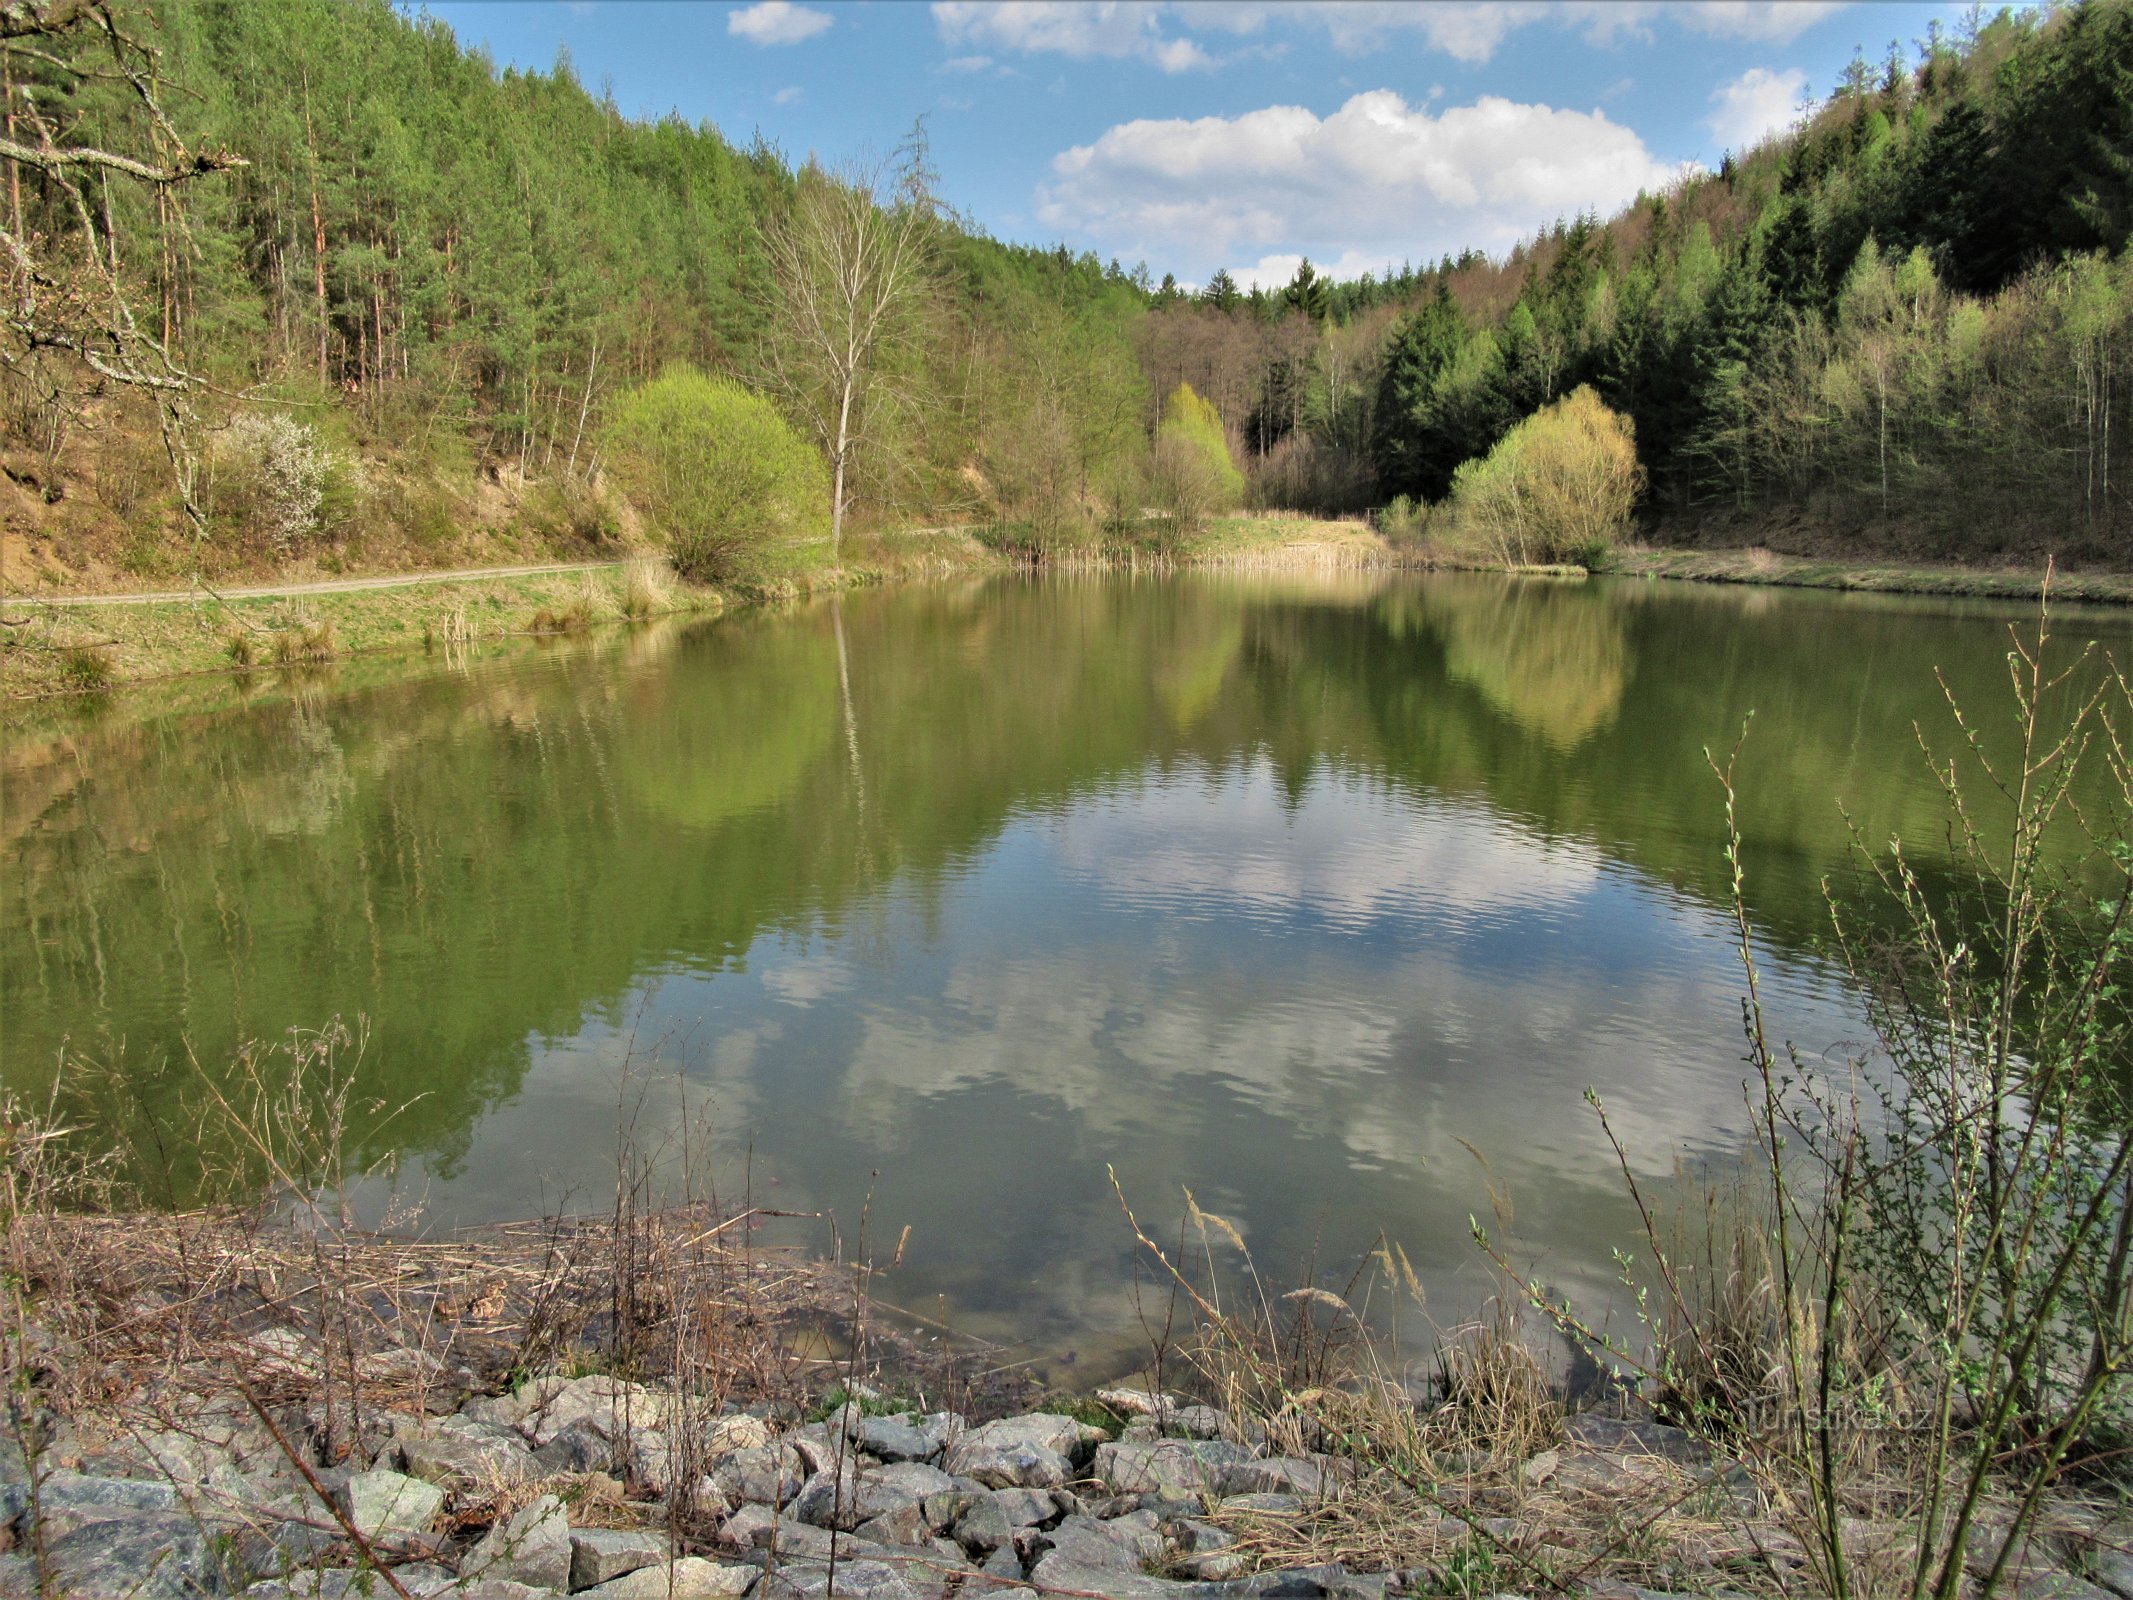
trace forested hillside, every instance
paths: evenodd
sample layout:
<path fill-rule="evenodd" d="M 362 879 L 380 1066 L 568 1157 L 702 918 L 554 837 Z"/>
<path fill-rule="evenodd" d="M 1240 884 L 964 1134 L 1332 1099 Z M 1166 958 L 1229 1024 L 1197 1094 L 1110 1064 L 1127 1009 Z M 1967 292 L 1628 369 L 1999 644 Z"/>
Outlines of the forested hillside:
<path fill-rule="evenodd" d="M 1163 500 L 1162 399 L 1186 384 L 1219 412 L 1254 505 L 1340 511 L 1444 496 L 1456 467 L 1583 384 L 1634 423 L 1648 528 L 1660 539 L 1733 538 L 1983 556 L 2014 550 L 2118 561 L 2131 549 L 2125 407 L 2133 377 L 2133 5 L 2091 3 L 2001 16 L 1853 70 L 1804 127 L 1608 218 L 1567 219 L 1500 262 L 1476 254 L 1340 284 L 1304 267 L 1285 289 L 1245 293 L 1224 273 L 1196 293 L 1085 254 L 1002 245 L 957 222 L 926 165 L 921 129 L 877 193 L 926 222 L 924 281 L 848 451 L 854 525 L 965 519 L 1073 541 Z M 658 535 L 614 489 L 606 422 L 616 397 L 678 361 L 734 376 L 788 406 L 773 240 L 817 174 L 705 125 L 628 119 L 558 62 L 550 72 L 505 71 L 381 0 L 141 0 L 112 6 L 113 36 L 7 40 L 13 305 L 0 392 L 12 579 L 96 566 L 145 574 L 316 561 L 427 564 L 466 554 L 472 540 L 552 550 Z M 68 164 L 80 144 L 148 167 Z"/>

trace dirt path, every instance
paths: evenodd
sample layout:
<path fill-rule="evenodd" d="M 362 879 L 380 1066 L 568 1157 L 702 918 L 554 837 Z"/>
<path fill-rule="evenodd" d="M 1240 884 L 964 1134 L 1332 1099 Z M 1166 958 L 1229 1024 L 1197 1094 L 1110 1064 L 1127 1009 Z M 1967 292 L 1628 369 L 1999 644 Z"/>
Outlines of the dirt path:
<path fill-rule="evenodd" d="M 618 561 L 536 564 L 470 569 L 458 569 L 327 580 L 293 584 L 220 588 L 213 592 L 225 600 L 284 597 L 465 582 L 569 572 L 613 570 L 622 564 Z M 10 607 L 29 605 L 68 607 L 135 604 L 180 603 L 204 596 L 205 590 L 182 589 L 169 591 L 115 594 L 38 596 L 17 594 L 0 597 L 0 603 Z"/>

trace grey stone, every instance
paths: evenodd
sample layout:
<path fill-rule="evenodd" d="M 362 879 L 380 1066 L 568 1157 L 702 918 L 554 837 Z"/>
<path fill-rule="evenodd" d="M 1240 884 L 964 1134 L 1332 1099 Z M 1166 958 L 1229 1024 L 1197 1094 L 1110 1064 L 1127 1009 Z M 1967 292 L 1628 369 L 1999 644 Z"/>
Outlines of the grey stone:
<path fill-rule="evenodd" d="M 1042 1489 L 1004 1488 L 992 1492 L 989 1497 L 997 1505 L 1010 1527 L 1016 1529 L 1048 1524 L 1057 1520 L 1064 1510 L 1060 1494 Z"/>
<path fill-rule="evenodd" d="M 460 1409 L 457 1415 L 472 1422 L 516 1428 L 528 1411 L 528 1402 L 516 1393 L 492 1397 L 478 1397 L 467 1401 Z"/>
<path fill-rule="evenodd" d="M 570 1531 L 569 1588 L 576 1591 L 604 1584 L 634 1571 L 666 1561 L 670 1543 L 664 1535 L 650 1530 L 585 1528 Z"/>
<path fill-rule="evenodd" d="M 1226 1441 L 1165 1440 L 1145 1443 L 1112 1442 L 1097 1448 L 1094 1470 L 1097 1477 L 1119 1492 L 1155 1493 L 1174 1500 L 1218 1493 L 1223 1471 L 1253 1461 L 1246 1448 Z"/>
<path fill-rule="evenodd" d="M 848 1443 L 841 1434 L 833 1434 L 827 1424 L 813 1423 L 786 1434 L 784 1442 L 799 1455 L 810 1474 L 831 1470 L 842 1464 L 851 1454 Z"/>
<path fill-rule="evenodd" d="M 714 1464 L 709 1475 L 729 1503 L 783 1505 L 797 1495 L 805 1481 L 797 1452 L 779 1444 L 757 1449 L 747 1449 L 725 1455 Z"/>
<path fill-rule="evenodd" d="M 1106 1595 L 1113 1600 L 1167 1600 L 1192 1594 L 1193 1586 L 1118 1567 L 1091 1567 L 1078 1565 L 1057 1551 L 1042 1555 L 1030 1569 L 1030 1579 L 1041 1588 L 1074 1590 L 1086 1594 Z"/>
<path fill-rule="evenodd" d="M 683 1557 L 671 1562 L 646 1565 L 582 1592 L 596 1600 L 692 1600 L 744 1596 L 757 1587 L 762 1574 L 753 1566 L 718 1563 L 695 1557 Z"/>
<path fill-rule="evenodd" d="M 449 1487 L 469 1485 L 508 1486 L 528 1481 L 538 1472 L 534 1456 L 513 1433 L 491 1427 L 465 1424 L 455 1417 L 401 1440 L 400 1460 L 407 1475 Z"/>
<path fill-rule="evenodd" d="M 893 1511 L 860 1523 L 854 1531 L 855 1537 L 869 1542 L 893 1547 L 930 1548 L 936 1533 L 925 1512 L 925 1501 L 915 1501 Z"/>
<path fill-rule="evenodd" d="M 445 1491 L 433 1484 L 392 1471 L 370 1471 L 352 1475 L 334 1495 L 343 1512 L 366 1539 L 425 1534 L 443 1505 Z"/>
<path fill-rule="evenodd" d="M 764 1550 L 780 1557 L 828 1559 L 834 1545 L 841 1550 L 849 1550 L 853 1542 L 848 1536 L 840 1540 L 829 1531 L 796 1521 L 792 1516 L 761 1505 L 744 1505 L 731 1515 L 721 1527 L 721 1538 L 736 1548 Z"/>
<path fill-rule="evenodd" d="M 942 1443 L 902 1419 L 885 1417 L 866 1417 L 859 1420 L 851 1435 L 859 1450 L 886 1462 L 929 1462 L 941 1453 Z"/>
<path fill-rule="evenodd" d="M 1121 1415 L 1160 1419 L 1180 1409 L 1180 1401 L 1165 1393 L 1121 1387 L 1097 1390 L 1094 1398 Z"/>
<path fill-rule="evenodd" d="M 976 1444 L 992 1448 L 1029 1444 L 1073 1459 L 1083 1448 L 1102 1439 L 1102 1432 L 1065 1415 L 1050 1413 L 1030 1413 L 997 1420 L 964 1432 L 957 1443 L 961 1445 Z"/>
<path fill-rule="evenodd" d="M 1233 1430 L 1227 1413 L 1210 1406 L 1195 1404 L 1180 1407 L 1157 1419 L 1164 1432 L 1176 1437 L 1200 1440 L 1212 1440 L 1231 1436 Z"/>
<path fill-rule="evenodd" d="M 187 1513 L 150 1511 L 85 1523 L 46 1543 L 52 1592 L 78 1600 L 195 1600 L 232 1593 L 241 1574 L 229 1571 L 213 1534 Z"/>
<path fill-rule="evenodd" d="M 1685 1467 L 1709 1466 L 1712 1451 L 1684 1430 L 1652 1422 L 1626 1421 L 1589 1412 L 1568 1418 L 1563 1429 L 1566 1439 L 1575 1444 L 1614 1454 L 1657 1457 Z"/>
<path fill-rule="evenodd" d="M 559 1430 L 533 1452 L 533 1459 L 545 1474 L 579 1474 L 608 1471 L 617 1464 L 617 1451 L 608 1434 L 590 1420 L 580 1419 Z"/>
<path fill-rule="evenodd" d="M 1299 1457 L 1279 1456 L 1231 1463 L 1219 1467 L 1215 1474 L 1215 1490 L 1222 1497 L 1250 1494 L 1286 1494 L 1305 1499 L 1317 1499 L 1324 1495 L 1329 1485 L 1326 1471 L 1319 1462 Z"/>
<path fill-rule="evenodd" d="M 1228 1548 L 1235 1542 L 1230 1533 L 1210 1523 L 1195 1519 L 1185 1519 L 1167 1524 L 1169 1536 L 1180 1552 L 1190 1555 L 1203 1554 Z"/>
<path fill-rule="evenodd" d="M 1011 1545 L 1003 1545 L 992 1552 L 980 1567 L 980 1571 L 991 1577 L 1006 1580 L 1021 1581 L 1024 1576 L 1024 1566 Z"/>
<path fill-rule="evenodd" d="M 772 1441 L 771 1429 L 762 1418 L 741 1412 L 711 1419 L 703 1427 L 703 1441 L 706 1458 L 713 1459 L 742 1450 L 766 1448 Z"/>
<path fill-rule="evenodd" d="M 960 1546 L 973 1554 L 984 1555 L 1010 1545 L 1017 1525 L 1010 1519 L 999 1495 L 983 1494 L 972 1497 L 968 1506 L 952 1526 L 952 1534 Z"/>
<path fill-rule="evenodd" d="M 2122 1600 L 2133 1600 L 2133 1555 L 2119 1549 L 2097 1546 L 2084 1552 L 2084 1562 L 2090 1579 Z"/>
<path fill-rule="evenodd" d="M 848 1600 L 920 1600 L 921 1591 L 908 1580 L 906 1575 L 887 1563 L 863 1560 L 838 1563 L 833 1570 L 827 1565 L 801 1564 L 781 1566 L 764 1577 L 758 1592 L 766 1600 L 827 1600 L 833 1596 Z"/>
<path fill-rule="evenodd" d="M 918 1432 L 926 1438 L 933 1447 L 932 1454 L 938 1456 L 967 1430 L 965 1419 L 957 1413 L 937 1412 L 919 1417 L 913 1425 Z"/>
<path fill-rule="evenodd" d="M 1069 1517 L 1043 1535 L 1050 1545 L 1049 1554 L 1077 1566 L 1133 1571 L 1142 1571 L 1144 1555 L 1133 1530 L 1121 1528 L 1118 1522 L 1101 1522 L 1085 1517 Z"/>
<path fill-rule="evenodd" d="M 1304 1509 L 1304 1501 L 1298 1495 L 1283 1493 L 1246 1493 L 1223 1496 L 1219 1502 L 1220 1508 L 1227 1513 L 1243 1513 L 1271 1516 L 1294 1516 Z"/>
<path fill-rule="evenodd" d="M 576 1423 L 589 1423 L 610 1439 L 622 1438 L 634 1424 L 662 1425 L 672 1401 L 650 1389 L 609 1375 L 596 1375 L 570 1380 L 536 1379 L 521 1394 L 532 1392 L 532 1402 L 520 1425 L 537 1447 L 545 1444 Z"/>
<path fill-rule="evenodd" d="M 954 1488 L 953 1480 L 940 1470 L 913 1462 L 876 1465 L 847 1461 L 840 1472 L 819 1472 L 810 1478 L 793 1504 L 793 1512 L 802 1522 L 847 1530 Z"/>
<path fill-rule="evenodd" d="M 64 1534 L 89 1524 L 146 1512 L 176 1511 L 181 1506 L 175 1487 L 165 1482 L 85 1475 L 69 1471 L 52 1472 L 39 1487 L 38 1510 L 46 1537 Z"/>
<path fill-rule="evenodd" d="M 987 1488 L 1056 1488 L 1064 1485 L 1073 1473 L 1072 1463 L 1066 1456 L 1024 1439 L 995 1444 L 975 1441 L 975 1435 L 967 1435 L 948 1447 L 943 1461 L 947 1469 L 955 1475 L 973 1480 Z"/>
<path fill-rule="evenodd" d="M 1234 1578 L 1243 1572 L 1247 1561 L 1244 1555 L 1233 1550 L 1215 1550 L 1187 1555 L 1178 1564 L 1181 1571 L 1192 1578 L 1211 1581 L 1219 1581 Z"/>
<path fill-rule="evenodd" d="M 567 1513 L 556 1497 L 543 1495 L 495 1526 L 471 1549 L 460 1567 L 464 1576 L 524 1583 L 552 1590 L 568 1587 L 573 1563 L 573 1547 Z"/>
<path fill-rule="evenodd" d="M 391 1600 L 393 1588 L 374 1568 L 300 1569 L 283 1578 L 254 1583 L 244 1592 L 255 1600 Z M 431 1563 L 417 1562 L 394 1567 L 392 1576 L 413 1595 L 424 1596 L 452 1587 L 457 1581 L 452 1573 Z"/>

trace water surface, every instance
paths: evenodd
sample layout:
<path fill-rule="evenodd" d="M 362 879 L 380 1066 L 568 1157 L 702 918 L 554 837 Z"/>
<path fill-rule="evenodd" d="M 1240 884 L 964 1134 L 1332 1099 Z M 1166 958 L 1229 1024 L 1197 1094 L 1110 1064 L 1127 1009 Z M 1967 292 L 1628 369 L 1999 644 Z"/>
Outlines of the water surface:
<path fill-rule="evenodd" d="M 1846 866 L 1846 808 L 1865 839 L 1935 840 L 1943 824 L 1913 724 L 1945 749 L 1953 732 L 1934 674 L 1995 717 L 2004 705 L 2007 608 L 1631 583 L 1355 576 L 970 581 L 571 642 L 355 688 L 314 680 L 214 712 L 112 713 L 67 734 L 13 739 L 0 788 L 7 863 L 0 979 L 7 1084 L 44 1083 L 64 1043 L 104 1067 L 70 1089 L 77 1115 L 127 1126 L 155 1157 L 139 1176 L 181 1201 L 199 1176 L 202 1082 L 244 1040 L 364 1016 L 363 1091 L 407 1112 L 357 1129 L 361 1159 L 396 1158 L 387 1189 L 440 1225 L 605 1203 L 624 1103 L 647 1138 L 705 1116 L 723 1189 L 790 1211 L 833 1210 L 848 1247 L 866 1202 L 877 1254 L 911 1229 L 889 1297 L 1097 1371 L 1131 1323 L 1131 1245 L 1107 1169 L 1148 1219 L 1174 1224 L 1186 1188 L 1244 1232 L 1271 1277 L 1358 1256 L 1381 1231 L 1403 1242 L 1446 1321 L 1487 1290 L 1466 1220 L 1487 1207 L 1480 1152 L 1545 1279 L 1602 1295 L 1631 1223 L 1582 1091 L 1596 1086 L 1647 1172 L 1730 1161 L 1740 1148 L 1742 1055 L 1717 788 L 1703 760 L 1756 713 L 1741 765 L 1754 920 L 1781 1031 L 1811 1053 L 1849 1054 L 1865 1031 L 1856 999 L 1820 955 L 1822 877 Z M 2125 644 L 2120 617 L 2065 618 L 2067 637 Z"/>

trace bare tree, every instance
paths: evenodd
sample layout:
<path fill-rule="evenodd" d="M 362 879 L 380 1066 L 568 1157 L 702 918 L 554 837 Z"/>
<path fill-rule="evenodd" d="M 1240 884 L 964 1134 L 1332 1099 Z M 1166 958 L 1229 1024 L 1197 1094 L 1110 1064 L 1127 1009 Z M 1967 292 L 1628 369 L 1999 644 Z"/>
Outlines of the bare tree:
<path fill-rule="evenodd" d="M 832 475 L 832 560 L 836 558 L 848 505 L 853 463 L 860 453 L 882 442 L 892 417 L 915 399 L 897 362 L 915 354 L 922 342 L 939 215 L 922 123 L 890 162 L 829 172 L 811 163 L 801 171 L 793 206 L 764 230 L 773 279 L 773 317 L 765 355 L 766 368 L 795 418 L 815 431 Z"/>
<path fill-rule="evenodd" d="M 182 228 L 182 212 L 167 199 L 181 184 L 245 164 L 227 151 L 190 148 L 166 115 L 157 94 L 157 52 L 123 29 L 108 0 L 0 0 L 0 73 L 6 96 L 0 158 L 7 174 L 7 206 L 0 218 L 0 369 L 57 394 L 68 384 L 47 365 L 47 354 L 60 357 L 60 372 L 143 391 L 154 397 L 184 508 L 197 532 L 205 529 L 196 501 L 185 399 L 199 383 L 174 357 L 167 335 L 143 329 L 134 314 L 113 218 L 112 184 L 132 184 L 156 193 L 163 226 Z M 105 149 L 110 136 L 125 137 L 129 122 L 141 150 Z"/>

